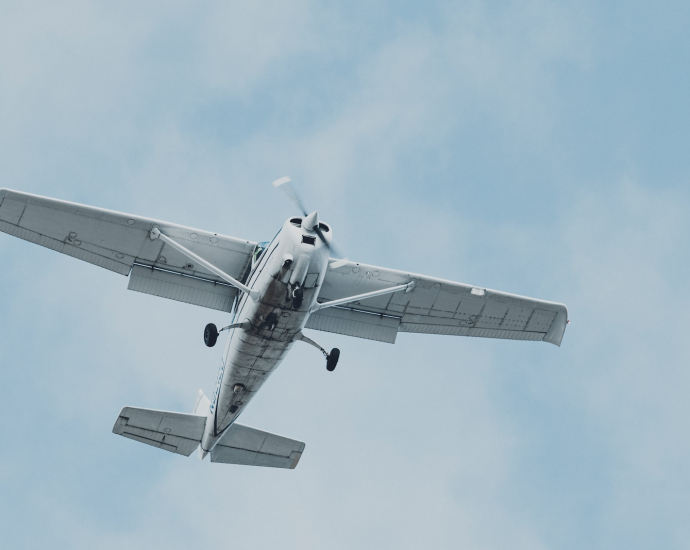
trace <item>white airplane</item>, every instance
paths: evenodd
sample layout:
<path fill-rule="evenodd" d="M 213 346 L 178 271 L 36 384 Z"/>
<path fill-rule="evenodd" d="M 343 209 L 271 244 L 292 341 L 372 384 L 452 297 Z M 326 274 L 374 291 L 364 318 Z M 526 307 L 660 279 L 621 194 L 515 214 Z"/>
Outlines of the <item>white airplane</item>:
<path fill-rule="evenodd" d="M 120 413 L 112 432 L 143 443 L 189 457 L 198 446 L 201 460 L 209 453 L 213 462 L 295 469 L 306 444 L 240 424 L 235 421 L 294 344 L 300 340 L 322 351 L 329 372 L 337 366 L 340 350 L 326 351 L 302 332 L 306 328 L 391 343 L 395 342 L 398 332 L 407 332 L 548 342 L 560 346 L 568 320 L 564 304 L 543 301 L 421 275 L 331 258 L 332 230 L 315 212 L 288 219 L 271 242 L 259 243 L 145 218 L 5 189 L 0 189 L 0 231 L 130 277 L 128 289 L 230 313 L 230 323 L 219 331 L 213 323 L 204 328 L 205 345 L 214 346 L 220 331 L 229 331 L 213 395 L 210 400 L 200 391 L 192 414 L 126 407 Z M 273 183 L 287 192 L 296 204 L 300 204 L 286 177 Z"/>

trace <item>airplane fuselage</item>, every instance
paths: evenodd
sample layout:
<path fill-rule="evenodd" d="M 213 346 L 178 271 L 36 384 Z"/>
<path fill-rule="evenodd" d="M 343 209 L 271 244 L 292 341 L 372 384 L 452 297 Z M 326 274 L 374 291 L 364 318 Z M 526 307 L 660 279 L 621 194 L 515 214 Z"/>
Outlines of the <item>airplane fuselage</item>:
<path fill-rule="evenodd" d="M 294 343 L 295 336 L 304 328 L 326 273 L 329 257 L 329 248 L 316 234 L 299 225 L 300 217 L 286 221 L 281 230 L 256 261 L 245 284 L 260 295 L 256 303 L 246 292 L 238 296 L 233 322 L 248 322 L 245 328 L 233 328 L 227 339 L 224 354 L 219 371 L 200 450 L 201 459 L 210 452 L 228 428 L 234 422 L 266 380 L 282 361 Z M 299 305 L 292 295 L 298 287 L 304 295 Z M 330 228 L 321 223 L 323 233 L 329 244 L 331 239 Z"/>

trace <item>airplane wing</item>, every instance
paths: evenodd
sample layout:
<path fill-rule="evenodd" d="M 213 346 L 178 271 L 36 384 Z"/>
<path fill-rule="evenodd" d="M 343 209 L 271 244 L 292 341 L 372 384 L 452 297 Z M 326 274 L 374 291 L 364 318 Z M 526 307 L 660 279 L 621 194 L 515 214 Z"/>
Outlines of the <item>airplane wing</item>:
<path fill-rule="evenodd" d="M 320 303 L 362 294 L 415 281 L 415 288 L 409 292 L 401 291 L 335 307 L 318 310 L 309 317 L 307 328 L 394 343 L 398 332 L 406 332 L 536 341 L 544 341 L 560 346 L 568 319 L 566 305 L 511 294 L 416 274 L 350 262 L 334 262 L 337 267 L 328 270 L 318 297 Z"/>
<path fill-rule="evenodd" d="M 252 255 L 257 243 L 156 220 L 0 188 L 0 231 L 43 246 L 124 275 L 131 275 L 128 289 L 230 312 L 237 290 L 215 275 L 197 265 L 162 241 L 149 239 L 149 232 L 155 225 L 166 234 L 237 279 L 242 279 L 250 264 Z"/>

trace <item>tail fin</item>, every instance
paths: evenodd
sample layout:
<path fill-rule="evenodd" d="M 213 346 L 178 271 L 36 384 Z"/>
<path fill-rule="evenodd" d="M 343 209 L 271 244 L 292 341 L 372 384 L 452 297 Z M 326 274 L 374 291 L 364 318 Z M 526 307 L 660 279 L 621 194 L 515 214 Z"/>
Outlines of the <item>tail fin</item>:
<path fill-rule="evenodd" d="M 205 396 L 202 390 L 200 388 L 193 410 L 193 414 L 202 416 L 206 417 L 209 415 L 211 403 L 209 399 Z"/>

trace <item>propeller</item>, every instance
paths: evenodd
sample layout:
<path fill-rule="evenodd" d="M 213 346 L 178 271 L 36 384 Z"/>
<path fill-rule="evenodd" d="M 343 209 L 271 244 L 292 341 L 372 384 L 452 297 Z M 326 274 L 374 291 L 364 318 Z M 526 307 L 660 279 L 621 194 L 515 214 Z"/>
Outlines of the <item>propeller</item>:
<path fill-rule="evenodd" d="M 333 270 L 346 264 L 349 260 L 337 251 L 336 247 L 331 243 L 328 242 L 320 227 L 317 213 L 308 214 L 301 200 L 293 186 L 290 176 L 284 176 L 272 182 L 273 186 L 283 191 L 287 198 L 297 207 L 304 217 L 304 222 L 310 223 L 313 221 L 313 227 L 307 229 L 315 231 L 321 240 L 330 250 L 334 256 L 342 258 L 328 264 Z M 314 220 L 310 220 L 313 215 Z"/>
<path fill-rule="evenodd" d="M 302 215 L 306 217 L 308 214 L 295 190 L 291 184 L 293 182 L 289 176 L 285 176 L 272 182 L 273 186 L 282 190 L 287 197 L 302 213 Z"/>

